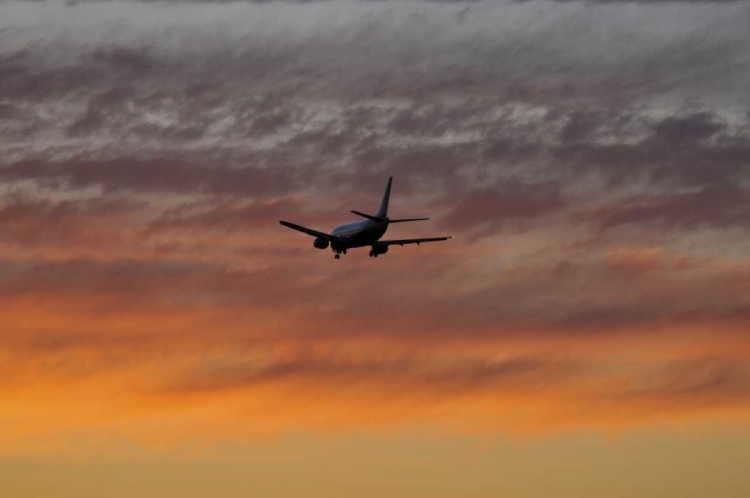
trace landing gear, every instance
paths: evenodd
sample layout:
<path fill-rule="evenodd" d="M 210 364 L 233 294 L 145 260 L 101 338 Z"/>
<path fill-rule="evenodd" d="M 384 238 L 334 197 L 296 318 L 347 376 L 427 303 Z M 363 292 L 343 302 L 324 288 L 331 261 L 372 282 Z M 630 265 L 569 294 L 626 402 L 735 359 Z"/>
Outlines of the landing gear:
<path fill-rule="evenodd" d="M 334 257 L 336 258 L 334 259 L 340 259 L 340 254 L 336 253 Z"/>
<path fill-rule="evenodd" d="M 378 253 L 375 253 L 377 252 L 371 250 L 369 253 L 370 258 L 371 257 L 375 257 L 376 258 L 378 257 Z"/>

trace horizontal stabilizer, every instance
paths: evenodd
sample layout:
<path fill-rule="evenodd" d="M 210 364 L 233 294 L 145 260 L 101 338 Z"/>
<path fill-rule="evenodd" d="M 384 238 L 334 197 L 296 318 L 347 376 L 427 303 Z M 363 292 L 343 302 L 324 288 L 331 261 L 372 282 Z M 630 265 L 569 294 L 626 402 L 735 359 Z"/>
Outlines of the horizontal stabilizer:
<path fill-rule="evenodd" d="M 453 238 L 453 236 L 447 236 L 443 237 L 420 238 L 412 239 L 385 240 L 378 241 L 373 245 L 384 245 L 388 246 L 393 245 L 397 245 L 402 246 L 408 244 L 418 244 L 432 242 L 442 241 L 449 240 Z"/>
<path fill-rule="evenodd" d="M 428 218 L 410 218 L 408 219 L 391 219 L 390 218 L 389 223 L 399 223 L 403 222 L 422 221 L 430 219 Z"/>
<path fill-rule="evenodd" d="M 367 219 L 378 222 L 399 223 L 403 222 L 422 221 L 430 219 L 428 218 L 419 218 L 397 219 L 391 219 L 383 218 L 376 216 L 366 214 L 358 211 L 352 210 L 351 212 Z"/>
<path fill-rule="evenodd" d="M 356 211 L 352 210 L 351 212 L 359 216 L 378 222 L 384 222 L 387 220 L 386 219 Z"/>

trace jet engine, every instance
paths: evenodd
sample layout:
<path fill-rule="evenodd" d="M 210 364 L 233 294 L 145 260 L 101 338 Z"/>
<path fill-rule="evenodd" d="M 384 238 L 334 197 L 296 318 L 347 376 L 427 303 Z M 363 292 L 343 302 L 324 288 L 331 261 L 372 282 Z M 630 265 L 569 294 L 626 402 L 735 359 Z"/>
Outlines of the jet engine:
<path fill-rule="evenodd" d="M 370 257 L 376 257 L 379 255 L 384 254 L 388 252 L 388 245 L 382 244 L 376 244 L 372 246 L 372 250 L 370 252 Z"/>
<path fill-rule="evenodd" d="M 329 241 L 323 238 L 319 237 L 314 240 L 313 244 L 315 248 L 320 249 L 327 249 L 329 245 Z"/>

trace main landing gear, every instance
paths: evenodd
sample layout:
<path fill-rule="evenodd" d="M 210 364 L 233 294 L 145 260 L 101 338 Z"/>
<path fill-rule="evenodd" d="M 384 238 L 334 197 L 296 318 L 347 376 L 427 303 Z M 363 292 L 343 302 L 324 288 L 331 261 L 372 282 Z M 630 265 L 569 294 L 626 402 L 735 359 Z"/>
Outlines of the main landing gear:
<path fill-rule="evenodd" d="M 340 257 L 342 253 L 346 255 L 347 251 L 346 249 L 342 249 L 338 250 L 337 249 L 333 249 L 335 253 L 334 259 L 340 259 Z"/>
<path fill-rule="evenodd" d="M 378 253 L 372 250 L 369 253 L 369 257 L 373 257 L 377 258 L 378 257 Z"/>

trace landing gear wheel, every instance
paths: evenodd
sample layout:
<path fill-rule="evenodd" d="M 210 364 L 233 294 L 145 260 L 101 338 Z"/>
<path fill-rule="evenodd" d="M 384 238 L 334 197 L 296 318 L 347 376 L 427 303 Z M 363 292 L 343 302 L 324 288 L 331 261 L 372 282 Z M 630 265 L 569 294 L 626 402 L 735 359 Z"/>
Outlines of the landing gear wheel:
<path fill-rule="evenodd" d="M 335 257 L 335 259 L 340 259 L 340 255 L 338 254 L 336 254 Z"/>
<path fill-rule="evenodd" d="M 372 251 L 369 252 L 369 257 L 373 257 L 374 256 L 374 252 Z"/>

